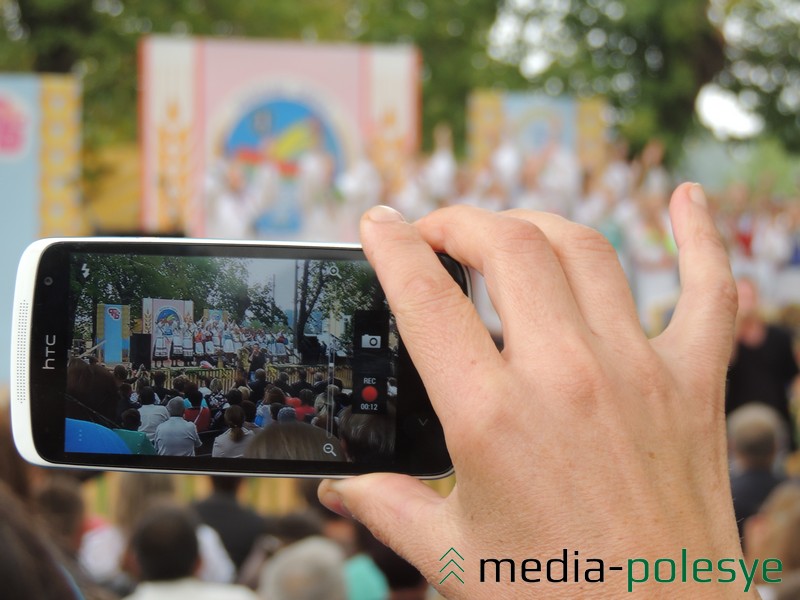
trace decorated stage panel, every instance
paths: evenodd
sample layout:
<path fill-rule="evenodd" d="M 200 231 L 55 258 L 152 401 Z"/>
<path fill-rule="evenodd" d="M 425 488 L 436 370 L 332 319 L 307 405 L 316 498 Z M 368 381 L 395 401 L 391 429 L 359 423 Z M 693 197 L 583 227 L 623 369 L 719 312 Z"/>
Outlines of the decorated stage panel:
<path fill-rule="evenodd" d="M 418 150 L 420 100 L 418 51 L 409 45 L 378 46 L 155 37 L 146 38 L 141 45 L 141 103 L 143 178 L 143 228 L 148 231 L 183 231 L 193 236 L 286 239 L 295 238 L 332 240 L 356 237 L 352 216 L 361 213 L 358 195 L 339 191 L 344 176 L 366 158 L 378 168 L 389 187 L 401 185 L 403 157 L 411 156 Z"/>

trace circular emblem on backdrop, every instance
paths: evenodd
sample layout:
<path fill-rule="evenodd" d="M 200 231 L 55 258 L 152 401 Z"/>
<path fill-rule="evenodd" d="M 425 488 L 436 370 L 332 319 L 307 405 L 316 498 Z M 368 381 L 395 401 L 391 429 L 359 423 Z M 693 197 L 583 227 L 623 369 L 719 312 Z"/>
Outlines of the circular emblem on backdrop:
<path fill-rule="evenodd" d="M 274 190 L 274 196 L 255 221 L 256 230 L 262 233 L 272 231 L 298 232 L 302 225 L 302 208 L 298 202 L 298 180 L 301 159 L 311 151 L 323 153 L 330 160 L 334 179 L 345 167 L 344 146 L 328 117 L 314 106 L 297 98 L 274 97 L 264 99 L 252 105 L 235 120 L 225 139 L 224 150 L 226 159 L 242 165 L 247 187 L 269 187 Z"/>
<path fill-rule="evenodd" d="M 158 314 L 156 319 L 156 323 L 162 323 L 174 327 L 180 324 L 181 320 L 176 310 L 170 307 L 165 307 L 160 310 Z"/>

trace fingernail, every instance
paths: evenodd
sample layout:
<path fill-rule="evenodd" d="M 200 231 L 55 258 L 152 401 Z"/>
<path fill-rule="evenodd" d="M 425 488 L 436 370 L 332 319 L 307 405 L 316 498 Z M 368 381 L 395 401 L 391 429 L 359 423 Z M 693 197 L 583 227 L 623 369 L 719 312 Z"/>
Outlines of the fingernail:
<path fill-rule="evenodd" d="M 378 205 L 369 210 L 366 215 L 369 220 L 380 223 L 387 222 L 401 222 L 405 220 L 399 212 L 392 208 L 384 205 Z"/>
<path fill-rule="evenodd" d="M 693 183 L 689 191 L 689 195 L 691 200 L 696 204 L 706 209 L 708 205 L 707 198 L 701 185 L 697 183 Z"/>
<path fill-rule="evenodd" d="M 353 516 L 344 504 L 341 495 L 332 489 L 334 484 L 331 484 L 320 496 L 320 500 L 324 506 L 325 506 L 330 510 L 346 518 L 353 518 Z"/>

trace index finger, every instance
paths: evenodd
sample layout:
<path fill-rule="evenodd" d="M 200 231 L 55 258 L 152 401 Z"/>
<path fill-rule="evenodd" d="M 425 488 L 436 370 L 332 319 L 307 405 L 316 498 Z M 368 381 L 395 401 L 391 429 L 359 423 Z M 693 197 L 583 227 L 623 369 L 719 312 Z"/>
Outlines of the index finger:
<path fill-rule="evenodd" d="M 424 241 L 416 228 L 405 222 L 398 212 L 388 207 L 378 206 L 368 211 L 361 220 L 361 236 L 365 254 L 375 270 L 397 322 L 399 332 L 418 371 L 435 407 L 463 397 L 456 389 L 466 379 L 464 374 L 480 369 L 493 369 L 501 363 L 500 354 L 471 302 L 442 265 L 432 248 Z M 439 413 L 441 419 L 455 407 L 441 406 L 447 410 Z"/>

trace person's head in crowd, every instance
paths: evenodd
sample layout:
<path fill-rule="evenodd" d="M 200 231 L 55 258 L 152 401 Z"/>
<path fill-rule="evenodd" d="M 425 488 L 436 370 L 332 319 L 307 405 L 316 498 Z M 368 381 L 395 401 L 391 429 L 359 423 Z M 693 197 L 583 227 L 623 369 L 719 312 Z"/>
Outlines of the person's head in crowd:
<path fill-rule="evenodd" d="M 166 380 L 166 373 L 163 371 L 157 371 L 153 373 L 153 382 L 156 387 L 164 387 Z"/>
<path fill-rule="evenodd" d="M 62 600 L 79 599 L 78 595 L 56 556 L 56 552 L 45 537 L 34 526 L 35 522 L 20 501 L 4 484 L 0 482 L 0 576 L 3 597 L 11 599 Z"/>
<path fill-rule="evenodd" d="M 339 437 L 339 428 L 338 424 L 333 416 L 328 414 L 324 408 L 322 412 L 315 417 L 312 422 L 314 426 L 327 431 L 329 428 L 329 421 L 333 421 L 330 424 L 330 428 L 334 436 Z"/>
<path fill-rule="evenodd" d="M 281 371 L 278 376 L 278 381 L 282 382 L 283 383 L 288 383 L 289 381 L 289 376 L 287 372 L 285 371 Z"/>
<path fill-rule="evenodd" d="M 279 410 L 276 419 L 278 423 L 289 423 L 297 421 L 296 412 L 294 408 L 290 406 L 285 406 Z"/>
<path fill-rule="evenodd" d="M 265 565 L 259 582 L 258 595 L 265 600 L 293 600 L 301 598 L 305 600 L 346 600 L 347 594 L 343 572 L 345 558 L 341 549 L 333 542 L 321 537 L 312 537 L 290 545 L 281 550 Z"/>
<path fill-rule="evenodd" d="M 122 412 L 121 419 L 122 428 L 131 431 L 137 431 L 141 424 L 141 416 L 139 410 L 135 408 L 129 408 Z"/>
<path fill-rule="evenodd" d="M 193 576 L 199 568 L 200 558 L 195 521 L 188 510 L 177 506 L 161 505 L 153 507 L 137 521 L 133 529 L 129 545 L 137 567 L 139 578 L 144 581 L 172 581 Z"/>
<path fill-rule="evenodd" d="M 236 405 L 240 405 L 243 399 L 242 392 L 237 388 L 231 388 L 226 395 L 226 400 L 231 406 Z"/>
<path fill-rule="evenodd" d="M 334 396 L 335 406 L 341 408 L 346 408 L 352 404 L 352 395 L 342 392 Z"/>
<path fill-rule="evenodd" d="M 767 557 L 779 559 L 782 564 L 782 577 L 800 570 L 800 498 L 800 482 L 785 482 L 776 487 L 764 503 L 758 513 L 746 520 L 744 530 L 744 545 L 749 565 L 757 558 L 761 560 Z M 763 583 L 761 569 L 756 569 L 756 582 Z"/>
<path fill-rule="evenodd" d="M 128 378 L 128 372 L 125 366 L 121 365 L 116 365 L 113 370 L 113 376 L 115 380 L 119 383 L 123 382 L 124 380 Z"/>
<path fill-rule="evenodd" d="M 202 377 L 203 384 L 205 387 L 210 389 L 210 384 L 213 378 L 210 376 L 208 376 L 207 375 Z"/>
<path fill-rule="evenodd" d="M 229 427 L 231 439 L 235 442 L 239 442 L 244 438 L 245 434 L 243 429 L 243 425 L 245 421 L 244 411 L 240 405 L 232 405 L 225 410 L 224 419 L 227 426 Z"/>
<path fill-rule="evenodd" d="M 200 409 L 202 404 L 203 396 L 201 392 L 196 387 L 187 393 L 186 398 L 190 403 L 193 408 Z"/>
<path fill-rule="evenodd" d="M 298 380 L 302 382 L 306 382 L 308 378 L 307 371 L 303 369 L 302 369 L 297 372 Z"/>
<path fill-rule="evenodd" d="M 741 277 L 736 280 L 736 285 L 738 298 L 737 323 L 743 323 L 760 322 L 761 318 L 760 313 L 760 297 L 757 283 L 752 279 L 748 277 Z"/>
<path fill-rule="evenodd" d="M 239 476 L 234 476 L 212 475 L 210 477 L 212 488 L 215 493 L 229 494 L 235 496 L 240 488 L 243 478 Z"/>
<path fill-rule="evenodd" d="M 137 473 L 121 472 L 112 479 L 116 500 L 112 505 L 111 515 L 113 523 L 125 532 L 129 531 L 133 525 L 142 515 L 148 512 L 153 504 L 162 501 L 171 501 L 175 498 L 177 489 L 174 477 L 170 474 L 156 473 Z"/>
<path fill-rule="evenodd" d="M 131 396 L 132 396 L 133 390 L 131 385 L 127 383 L 124 383 L 119 386 L 119 393 L 122 398 L 126 400 L 130 400 Z"/>
<path fill-rule="evenodd" d="M 173 379 L 172 383 L 172 387 L 182 396 L 184 395 L 186 383 L 188 382 L 187 378 L 183 375 L 179 375 Z"/>
<path fill-rule="evenodd" d="M 213 394 L 217 394 L 221 392 L 222 388 L 222 383 L 219 379 L 215 378 L 213 378 L 209 384 L 209 388 Z"/>
<path fill-rule="evenodd" d="M 37 513 L 44 523 L 51 539 L 70 557 L 76 557 L 79 551 L 82 537 L 85 508 L 79 484 L 76 479 L 68 475 L 56 475 L 47 478 L 44 483 L 35 493 L 34 502 Z"/>
<path fill-rule="evenodd" d="M 245 376 L 240 374 L 235 377 L 234 383 L 234 387 L 239 388 L 246 387 L 247 385 L 247 380 Z"/>
<path fill-rule="evenodd" d="M 306 460 L 343 461 L 344 457 L 339 442 L 336 438 L 329 438 L 323 429 L 295 421 L 283 423 L 278 426 L 270 427 L 257 433 L 255 437 L 249 444 L 244 456 L 251 458 L 264 458 L 286 460 Z M 329 453 L 324 450 L 327 444 L 331 444 Z"/>
<path fill-rule="evenodd" d="M 143 388 L 138 397 L 139 402 L 143 405 L 151 405 L 155 403 L 155 392 L 153 388 L 148 386 L 148 387 Z"/>
<path fill-rule="evenodd" d="M 273 402 L 268 405 L 269 407 L 271 417 L 273 421 L 277 421 L 280 410 L 286 406 L 281 402 Z"/>
<path fill-rule="evenodd" d="M 264 401 L 268 404 L 279 403 L 284 404 L 286 399 L 286 396 L 283 391 L 279 388 L 275 386 L 272 386 L 267 389 L 265 393 L 265 397 Z"/>
<path fill-rule="evenodd" d="M 389 600 L 425 600 L 428 589 L 427 581 L 420 571 L 389 548 L 379 543 L 370 553 L 371 558 L 385 577 L 390 590 Z"/>
<path fill-rule="evenodd" d="M 261 382 L 266 382 L 266 371 L 260 368 L 255 371 L 255 380 Z"/>
<path fill-rule="evenodd" d="M 340 416 L 339 425 L 339 435 L 348 460 L 356 462 L 372 462 L 390 460 L 394 456 L 395 436 L 395 412 L 392 405 L 387 405 L 385 414 L 353 414 L 351 406 L 344 410 Z"/>
<path fill-rule="evenodd" d="M 20 455 L 16 448 L 13 438 L 11 424 L 10 407 L 6 390 L 0 390 L 0 481 L 21 500 L 27 504 L 31 498 L 30 466 Z"/>
<path fill-rule="evenodd" d="M 299 493 L 305 501 L 309 512 L 317 516 L 320 522 L 320 533 L 327 538 L 337 542 L 344 551 L 346 556 L 353 556 L 356 552 L 356 542 L 355 521 L 330 510 L 320 502 L 318 494 L 320 479 L 297 479 L 296 484 Z"/>
<path fill-rule="evenodd" d="M 188 399 L 188 396 L 193 393 L 199 391 L 199 387 L 196 382 L 187 379 L 185 383 L 184 382 L 183 393 L 184 397 Z"/>
<path fill-rule="evenodd" d="M 250 388 L 246 386 L 241 386 L 237 388 L 241 392 L 242 396 L 242 402 L 247 401 L 249 401 L 250 395 Z"/>
<path fill-rule="evenodd" d="M 73 358 L 68 362 L 66 394 L 79 402 L 82 406 L 74 402 L 66 402 L 65 417 L 86 420 L 94 420 L 94 412 L 115 423 L 117 415 L 118 382 L 109 370 L 99 364 L 88 365 L 79 359 Z"/>
<path fill-rule="evenodd" d="M 772 407 L 758 403 L 750 403 L 739 408 L 732 412 L 728 419 L 728 439 L 732 454 L 739 468 L 745 471 L 751 471 L 758 470 L 767 471 L 771 470 L 778 448 L 779 438 L 783 429 L 780 416 Z"/>
<path fill-rule="evenodd" d="M 313 406 L 314 402 L 314 395 L 312 390 L 307 388 L 299 391 L 298 396 L 302 406 Z"/>
<path fill-rule="evenodd" d="M 244 412 L 245 422 L 248 423 L 252 423 L 255 421 L 257 413 L 257 407 L 251 400 L 247 400 L 242 402 L 241 406 Z"/>
<path fill-rule="evenodd" d="M 144 387 L 150 386 L 150 380 L 146 377 L 140 377 L 136 382 L 135 386 L 136 393 L 139 394 Z"/>
<path fill-rule="evenodd" d="M 323 535 L 323 522 L 319 515 L 313 512 L 305 511 L 303 512 L 293 512 L 282 516 L 275 522 L 274 529 L 274 534 L 285 545 L 291 544 L 310 537 Z"/>
<path fill-rule="evenodd" d="M 183 399 L 179 397 L 174 398 L 170 399 L 167 405 L 167 410 L 171 418 L 172 417 L 182 417 L 185 411 L 185 405 Z"/>
<path fill-rule="evenodd" d="M 324 375 L 321 371 L 316 371 L 314 374 L 313 378 L 314 384 L 321 383 L 324 379 Z"/>

